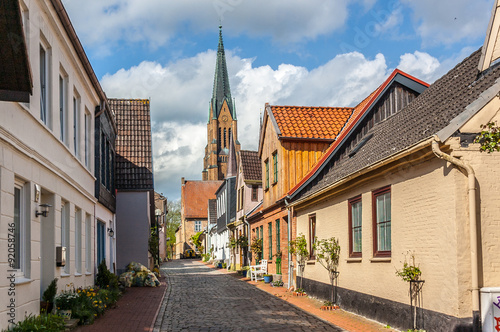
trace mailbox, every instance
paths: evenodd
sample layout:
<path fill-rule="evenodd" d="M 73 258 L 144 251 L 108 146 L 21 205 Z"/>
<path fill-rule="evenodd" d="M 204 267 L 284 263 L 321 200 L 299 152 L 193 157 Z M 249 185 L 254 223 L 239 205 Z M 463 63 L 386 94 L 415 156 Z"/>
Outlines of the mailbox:
<path fill-rule="evenodd" d="M 56 248 L 56 265 L 60 267 L 65 266 L 66 264 L 66 247 L 59 246 L 57 247 Z"/>

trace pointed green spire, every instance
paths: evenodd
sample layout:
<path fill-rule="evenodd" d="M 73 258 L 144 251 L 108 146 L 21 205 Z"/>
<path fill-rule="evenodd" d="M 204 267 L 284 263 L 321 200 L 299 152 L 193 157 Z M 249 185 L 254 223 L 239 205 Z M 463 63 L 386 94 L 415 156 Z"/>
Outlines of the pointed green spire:
<path fill-rule="evenodd" d="M 220 112 L 223 104 L 224 100 L 226 100 L 231 114 L 234 120 L 236 118 L 236 114 L 235 109 L 231 95 L 224 49 L 223 41 L 222 36 L 222 26 L 219 26 L 219 40 L 217 54 L 215 73 L 213 90 L 213 94 L 212 98 L 211 103 L 213 110 L 213 117 L 218 118 Z"/>

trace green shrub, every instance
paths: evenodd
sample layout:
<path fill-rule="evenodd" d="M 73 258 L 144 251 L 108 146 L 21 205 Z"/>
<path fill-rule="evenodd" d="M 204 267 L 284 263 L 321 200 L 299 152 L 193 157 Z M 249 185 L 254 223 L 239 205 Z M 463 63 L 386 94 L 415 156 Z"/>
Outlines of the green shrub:
<path fill-rule="evenodd" d="M 10 327 L 7 331 L 13 331 L 17 332 L 26 331 L 49 331 L 56 332 L 65 330 L 65 322 L 64 318 L 57 315 L 51 314 L 43 314 L 36 316 L 30 314 L 23 320 Z"/>
<path fill-rule="evenodd" d="M 52 303 L 54 302 L 54 298 L 57 293 L 57 284 L 58 278 L 56 278 L 52 280 L 52 281 L 44 292 L 42 296 L 42 300 L 46 302 Z"/>
<path fill-rule="evenodd" d="M 101 288 L 106 289 L 104 288 L 118 289 L 119 287 L 118 277 L 114 274 L 108 270 L 105 260 L 102 260 L 98 267 L 98 272 L 96 276 L 95 283 L 95 285 Z"/>

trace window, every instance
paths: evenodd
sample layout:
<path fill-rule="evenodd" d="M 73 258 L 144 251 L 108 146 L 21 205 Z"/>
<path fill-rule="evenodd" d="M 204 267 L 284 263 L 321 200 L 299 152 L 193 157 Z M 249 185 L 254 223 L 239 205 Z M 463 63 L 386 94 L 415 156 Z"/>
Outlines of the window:
<path fill-rule="evenodd" d="M 197 220 L 195 222 L 195 232 L 200 232 L 202 228 L 202 224 L 201 221 Z"/>
<path fill-rule="evenodd" d="M 259 227 L 258 227 L 255 229 L 253 230 L 256 231 L 256 239 L 257 239 L 261 238 L 259 236 Z"/>
<path fill-rule="evenodd" d="M 97 228 L 96 234 L 97 236 L 97 260 L 96 264 L 99 265 L 105 258 L 105 242 L 106 230 L 105 223 L 100 221 L 98 221 L 96 226 Z"/>
<path fill-rule="evenodd" d="M 14 235 L 14 242 L 11 242 L 11 238 L 9 234 L 9 248 L 14 250 L 14 258 L 13 269 L 16 270 L 16 277 L 28 277 L 27 272 L 29 266 L 30 258 L 29 224 L 29 220 L 27 212 L 27 192 L 25 183 L 16 179 L 14 187 L 14 214 L 13 225 L 9 225 L 9 233 Z M 14 247 L 10 247 L 12 243 Z M 9 255 L 11 253 L 10 249 L 9 251 Z"/>
<path fill-rule="evenodd" d="M 388 187 L 382 188 L 373 192 L 373 208 L 372 206 L 373 214 L 374 256 L 391 257 L 391 191 L 390 186 Z"/>
<path fill-rule="evenodd" d="M 105 159 L 106 153 L 106 138 L 104 133 L 101 133 L 100 150 L 100 164 L 101 184 L 105 187 L 106 185 L 106 157 Z"/>
<path fill-rule="evenodd" d="M 228 147 L 227 146 L 227 130 L 228 129 L 224 128 L 224 148 Z"/>
<path fill-rule="evenodd" d="M 272 156 L 273 156 L 273 177 L 274 182 L 272 183 L 277 183 L 278 181 L 278 158 L 277 151 L 275 151 Z"/>
<path fill-rule="evenodd" d="M 105 145 L 105 150 L 106 170 L 106 187 L 109 191 L 111 188 L 111 167 L 110 165 L 111 153 L 109 141 L 106 138 Z"/>
<path fill-rule="evenodd" d="M 256 185 L 252 185 L 252 201 L 257 201 L 258 199 L 258 186 Z"/>
<path fill-rule="evenodd" d="M 241 192 L 240 197 L 240 210 L 243 209 L 244 203 L 244 189 L 243 185 L 240 189 Z"/>
<path fill-rule="evenodd" d="M 74 153 L 77 158 L 80 159 L 79 153 L 80 151 L 79 143 L 80 143 L 79 137 L 80 131 L 79 127 L 80 123 L 80 98 L 78 97 L 76 92 L 75 91 L 75 96 L 73 99 L 73 139 Z"/>
<path fill-rule="evenodd" d="M 262 258 L 263 256 L 263 246 L 264 248 L 263 241 L 264 243 L 263 238 L 263 226 L 260 226 L 260 239 L 262 240 L 261 243 L 261 248 Z"/>
<path fill-rule="evenodd" d="M 75 226 L 75 271 L 76 273 L 80 273 L 83 271 L 81 270 L 82 264 L 82 223 L 81 216 L 82 218 L 82 213 L 81 209 L 75 208 L 75 214 L 74 218 Z"/>
<path fill-rule="evenodd" d="M 350 257 L 362 257 L 362 206 L 361 195 L 350 200 L 349 201 L 349 253 Z"/>
<path fill-rule="evenodd" d="M 46 49 L 40 44 L 40 52 L 39 56 L 40 66 L 40 85 L 41 89 L 40 94 L 40 118 L 43 123 L 47 125 L 48 123 L 48 95 L 49 97 L 48 88 L 49 87 L 48 80 L 48 72 L 49 74 L 48 65 L 48 55 Z"/>
<path fill-rule="evenodd" d="M 70 235 L 69 212 L 69 203 L 63 201 L 61 204 L 61 246 L 66 248 L 66 263 L 64 267 L 64 273 L 69 274 L 70 272 Z"/>
<path fill-rule="evenodd" d="M 269 256 L 269 260 L 271 260 L 273 255 L 272 252 L 272 224 L 270 221 L 268 224 L 268 246 Z"/>
<path fill-rule="evenodd" d="M 309 247 L 310 259 L 315 259 L 315 255 L 314 244 L 316 240 L 316 216 L 314 215 L 310 215 L 309 218 Z"/>
<path fill-rule="evenodd" d="M 60 122 L 60 140 L 67 144 L 67 111 L 68 113 L 67 106 L 67 76 L 59 75 L 59 100 Z"/>
<path fill-rule="evenodd" d="M 269 161 L 267 158 L 264 163 L 265 163 L 265 188 L 268 189 L 269 187 Z"/>
<path fill-rule="evenodd" d="M 276 232 L 276 253 L 279 253 L 281 249 L 280 246 L 280 221 L 278 218 L 275 222 Z"/>
<path fill-rule="evenodd" d="M 91 119 L 90 114 L 86 109 L 84 122 L 85 130 L 84 144 L 85 154 L 85 164 L 88 168 L 90 165 L 90 147 L 91 127 Z"/>
<path fill-rule="evenodd" d="M 85 250 L 86 272 L 88 273 L 90 272 L 92 267 L 91 260 L 92 237 L 91 220 L 91 216 L 88 214 L 86 214 L 85 223 Z"/>
<path fill-rule="evenodd" d="M 218 151 L 222 150 L 221 149 L 222 136 L 221 132 L 222 134 L 222 128 L 219 127 L 218 130 L 219 128 L 218 133 L 218 142 L 217 140 L 218 146 Z"/>

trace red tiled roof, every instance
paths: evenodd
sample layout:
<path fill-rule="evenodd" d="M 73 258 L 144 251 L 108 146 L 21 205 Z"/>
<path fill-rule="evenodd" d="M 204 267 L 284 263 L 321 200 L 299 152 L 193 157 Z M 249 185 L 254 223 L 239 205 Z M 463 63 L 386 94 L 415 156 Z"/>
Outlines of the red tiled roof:
<path fill-rule="evenodd" d="M 270 106 L 273 115 L 282 137 L 299 138 L 335 139 L 353 112 L 353 108 L 349 107 L 312 107 L 290 106 Z"/>
<path fill-rule="evenodd" d="M 208 219 L 208 203 L 209 199 L 215 199 L 216 197 L 215 193 L 222 183 L 224 181 L 185 181 L 182 188 L 182 203 L 184 210 L 184 218 L 201 218 Z"/>
<path fill-rule="evenodd" d="M 149 190 L 153 189 L 152 150 L 151 137 L 150 105 L 148 99 L 107 99 L 111 109 L 116 115 L 117 136 L 116 141 L 116 189 L 130 189 Z"/>
<path fill-rule="evenodd" d="M 262 171 L 259 157 L 257 151 L 253 151 L 241 150 L 240 153 L 244 179 L 247 180 L 251 180 L 262 181 Z"/>

